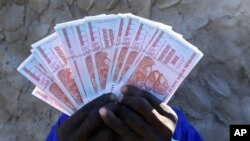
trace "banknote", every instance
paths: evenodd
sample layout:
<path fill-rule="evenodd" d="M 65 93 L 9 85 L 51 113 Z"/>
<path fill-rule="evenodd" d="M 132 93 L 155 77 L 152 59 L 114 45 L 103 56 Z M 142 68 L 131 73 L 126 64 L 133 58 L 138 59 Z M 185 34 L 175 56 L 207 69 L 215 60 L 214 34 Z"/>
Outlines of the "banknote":
<path fill-rule="evenodd" d="M 182 41 L 177 39 L 175 35 L 164 31 L 160 29 L 157 34 L 152 41 L 139 55 L 139 59 L 134 62 L 128 71 L 125 75 L 120 85 L 125 84 L 130 84 L 149 91 L 153 93 L 156 97 L 164 101 L 164 102 L 168 102 L 171 97 L 176 90 L 187 75 L 201 58 L 203 55 L 200 51 L 193 49 L 189 45 Z"/>
<path fill-rule="evenodd" d="M 97 76 L 97 81 L 96 81 L 99 86 L 98 93 L 106 93 L 110 90 L 107 87 L 108 77 L 110 77 L 111 73 L 111 69 L 113 64 L 111 63 L 113 59 L 113 53 L 110 52 L 112 52 L 115 45 L 115 43 L 121 18 L 119 17 L 110 15 L 102 18 L 97 18 L 88 22 L 87 23 L 88 35 L 92 50 L 92 55 L 95 72 L 95 76 Z"/>
<path fill-rule="evenodd" d="M 118 77 L 118 82 L 120 82 L 123 78 L 125 74 L 131 66 L 135 60 L 138 60 L 138 55 L 143 49 L 143 48 L 147 46 L 156 34 L 158 29 L 155 25 L 154 27 L 150 22 L 144 20 L 144 19 L 136 17 L 136 16 L 129 15 L 130 18 L 140 20 L 140 23 L 139 28 L 135 34 L 130 44 L 127 52 L 124 58 L 124 61 L 121 67 Z"/>
<path fill-rule="evenodd" d="M 111 67 L 109 71 L 110 75 L 109 73 L 109 77 L 107 81 L 108 84 L 112 84 L 110 83 L 113 82 L 114 77 L 115 65 L 117 62 L 118 54 L 118 50 L 122 40 L 123 34 L 123 32 L 125 28 L 124 19 L 125 21 L 124 17 L 120 16 L 120 20 L 117 26 L 117 35 L 115 39 L 113 51 L 111 52 L 113 57 L 112 58 L 110 67 Z M 106 87 L 111 88 L 112 85 L 109 85 Z"/>
<path fill-rule="evenodd" d="M 133 39 L 133 38 L 136 34 L 139 29 L 139 21 L 135 19 L 133 19 L 129 17 L 125 17 L 124 22 L 124 26 L 121 41 L 118 48 L 117 54 L 115 60 L 113 75 L 113 80 L 115 83 L 118 79 L 119 72 L 120 72 L 126 55 L 128 51 L 129 46 L 131 43 Z"/>
<path fill-rule="evenodd" d="M 66 23 L 67 24 L 64 23 L 57 25 L 55 29 L 56 29 L 57 33 L 61 38 L 64 44 L 65 50 L 69 50 L 68 56 L 74 60 L 74 65 L 70 65 L 73 66 L 71 67 L 77 69 L 77 73 L 81 80 L 81 82 L 85 84 L 88 90 L 87 89 L 88 94 L 88 98 L 98 95 L 98 87 L 100 90 L 100 85 L 97 81 L 98 77 L 96 71 L 93 55 L 90 54 L 93 50 L 91 47 L 91 43 L 89 39 L 88 29 L 88 25 L 86 24 L 87 20 L 91 20 L 93 16 L 89 16 L 82 19 L 78 20 Z M 104 14 L 100 15 L 95 16 L 95 18 L 101 18 L 105 16 Z M 72 47 L 73 45 L 74 49 Z"/>
<path fill-rule="evenodd" d="M 56 32 L 58 36 L 61 40 L 66 55 L 71 68 L 75 79 L 77 84 L 80 85 L 81 88 L 85 90 L 86 98 L 89 98 L 97 94 L 96 82 L 92 78 L 96 76 L 91 76 L 92 72 L 93 68 L 91 64 L 92 60 L 90 55 L 91 51 L 89 47 L 89 45 L 87 37 L 86 32 L 81 32 L 81 30 L 86 31 L 86 30 L 85 26 L 77 26 L 73 25 L 69 26 L 62 26 L 58 25 L 56 29 Z M 74 34 L 73 30 L 77 30 L 76 35 Z M 88 68 L 86 62 L 86 60 L 88 63 Z M 83 20 L 78 20 L 81 21 Z"/>
<path fill-rule="evenodd" d="M 51 106 L 55 108 L 63 113 L 68 114 L 66 115 L 70 116 L 74 113 L 68 111 L 64 109 L 64 107 L 51 97 L 37 87 L 34 87 L 36 88 L 32 91 L 32 95 L 33 95 L 41 100 L 45 102 Z"/>
<path fill-rule="evenodd" d="M 65 108 L 68 111 L 73 112 L 77 110 L 76 108 L 68 98 L 63 92 L 60 88 L 50 76 L 46 74 L 46 71 L 35 57 L 35 56 L 31 54 L 18 68 L 17 70 L 34 84 L 39 88 L 49 95 Z"/>
<path fill-rule="evenodd" d="M 85 79 L 85 82 L 87 82 L 92 91 L 92 96 L 98 94 L 98 90 L 100 89 L 100 85 L 97 81 L 98 77 L 96 71 L 94 63 L 94 56 L 93 58 L 92 53 L 93 49 L 91 47 L 91 43 L 89 39 L 89 35 L 87 29 L 88 28 L 86 23 L 85 21 L 77 23 L 75 26 L 72 26 L 72 31 L 75 38 L 73 40 L 72 38 L 70 39 L 74 41 L 76 47 L 78 47 L 81 53 L 77 59 L 78 60 L 78 64 L 82 69 L 82 71 L 84 71 L 86 75 L 87 79 Z"/>
<path fill-rule="evenodd" d="M 184 37 L 182 35 L 172 31 L 172 27 L 158 22 L 152 21 L 151 21 L 147 19 L 130 14 L 126 15 L 132 19 L 136 19 L 140 21 L 140 25 L 139 29 L 134 37 L 134 38 L 129 46 L 128 52 L 125 57 L 124 62 L 120 70 L 118 77 L 119 82 L 121 81 L 125 74 L 134 62 L 134 61 L 138 60 L 139 55 L 138 54 L 144 50 L 144 48 L 148 46 L 149 44 L 154 38 L 157 32 L 161 29 L 165 31 L 171 32 L 180 38 Z"/>
<path fill-rule="evenodd" d="M 66 56 L 63 50 L 62 45 L 56 34 L 54 33 L 41 40 L 36 43 L 35 42 L 32 46 L 36 55 L 35 55 L 40 62 L 42 62 L 41 64 L 45 66 L 52 75 L 56 82 L 76 107 L 80 108 L 83 104 L 83 99 L 86 93 L 84 89 L 81 93 L 80 95 L 80 91 L 79 91 L 72 72 L 67 60 Z"/>

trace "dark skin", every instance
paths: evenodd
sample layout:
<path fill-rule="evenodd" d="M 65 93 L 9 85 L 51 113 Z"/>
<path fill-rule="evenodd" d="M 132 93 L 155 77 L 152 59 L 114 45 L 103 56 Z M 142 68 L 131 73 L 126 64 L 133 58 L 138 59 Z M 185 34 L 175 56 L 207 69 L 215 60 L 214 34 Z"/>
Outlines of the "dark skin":
<path fill-rule="evenodd" d="M 170 139 L 175 129 L 177 121 L 177 116 L 173 110 L 167 105 L 162 103 L 150 93 L 132 86 L 127 85 L 121 89 L 123 96 L 119 101 L 119 103 L 114 102 L 115 100 L 114 95 L 110 94 L 108 96 L 104 95 L 86 105 L 67 120 L 59 127 L 58 131 L 59 141 L 69 141 L 88 140 L 95 141 L 93 140 L 112 141 L 112 140 L 119 141 L 165 141 Z"/>
<path fill-rule="evenodd" d="M 111 94 L 107 94 L 100 97 L 89 103 L 79 110 L 74 114 L 66 120 L 63 123 L 57 130 L 58 139 L 61 141 L 85 141 L 83 140 L 90 141 L 97 141 L 101 139 L 101 140 L 106 141 L 112 141 L 112 140 L 116 135 L 111 129 L 104 125 L 104 124 L 98 112 L 99 108 L 103 106 L 105 106 L 111 110 L 115 109 L 115 105 L 117 105 L 113 103 L 117 100 L 116 99 L 115 95 Z"/>

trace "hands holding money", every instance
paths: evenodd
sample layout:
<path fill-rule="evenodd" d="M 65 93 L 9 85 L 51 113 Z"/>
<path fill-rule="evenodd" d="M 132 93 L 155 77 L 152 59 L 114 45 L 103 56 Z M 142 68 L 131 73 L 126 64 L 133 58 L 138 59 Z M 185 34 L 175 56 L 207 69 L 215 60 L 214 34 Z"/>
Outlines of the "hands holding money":
<path fill-rule="evenodd" d="M 168 140 L 174 131 L 177 121 L 177 117 L 171 108 L 166 105 L 161 103 L 160 101 L 168 102 L 181 83 L 201 58 L 204 55 L 197 48 L 185 40 L 183 36 L 173 31 L 170 26 L 159 23 L 136 16 L 128 13 L 129 14 L 117 14 L 89 16 L 82 19 L 57 24 L 55 27 L 56 32 L 32 44 L 31 55 L 16 69 L 36 86 L 32 93 L 35 96 L 64 113 L 72 116 L 62 124 L 58 131 L 58 136 L 60 140 L 72 141 L 85 140 L 91 141 L 100 140 L 122 140 L 126 141 L 141 140 L 157 141 L 160 140 Z M 113 94 L 102 94 L 109 92 L 116 94 L 120 94 L 120 87 L 125 84 L 129 84 L 134 86 L 127 86 L 122 88 L 123 97 L 118 102 Z M 148 91 L 140 90 L 144 89 Z"/>
<path fill-rule="evenodd" d="M 68 115 L 72 115 L 84 105 L 105 93 L 111 92 L 115 94 L 119 94 L 121 85 L 128 84 L 147 90 L 161 101 L 168 102 L 181 83 L 203 55 L 198 49 L 189 43 L 179 34 L 173 31 L 170 26 L 159 23 L 127 13 L 128 14 L 111 14 L 107 15 L 103 14 L 94 16 L 88 16 L 82 19 L 57 24 L 55 27 L 56 32 L 32 44 L 31 54 L 20 65 L 17 70 L 28 79 L 37 86 L 32 93 L 35 96 L 64 113 Z M 100 112 L 103 116 L 101 121 L 107 121 L 111 112 L 125 123 L 124 116 L 119 116 L 125 111 L 139 115 L 148 123 L 146 112 L 140 113 L 144 108 L 135 109 L 130 107 L 138 102 L 144 104 L 148 109 L 153 108 L 150 114 L 164 115 L 157 107 L 163 108 L 159 103 L 153 103 L 146 97 L 137 95 L 134 91 L 131 95 L 129 94 L 118 104 L 113 104 L 114 110 L 110 111 L 104 108 Z M 94 115 L 99 113 L 101 107 L 107 105 L 108 101 L 97 108 Z M 131 104 L 127 99 L 134 101 Z M 128 125 L 129 129 L 134 129 Z M 145 93 L 141 90 L 140 93 Z"/>
<path fill-rule="evenodd" d="M 79 141 L 77 140 L 86 141 L 84 140 L 93 141 L 100 141 L 98 140 L 107 141 L 117 140 L 128 141 L 139 141 L 143 140 L 148 141 L 165 141 L 170 139 L 175 129 L 177 122 L 177 116 L 173 110 L 168 106 L 162 103 L 152 95 L 148 92 L 137 88 L 132 86 L 123 86 L 122 89 L 123 96 L 117 104 L 116 99 L 113 94 L 107 94 L 102 96 L 91 102 L 85 106 L 73 115 L 60 126 L 58 130 L 58 137 L 60 141 L 66 141 L 70 140 Z"/>

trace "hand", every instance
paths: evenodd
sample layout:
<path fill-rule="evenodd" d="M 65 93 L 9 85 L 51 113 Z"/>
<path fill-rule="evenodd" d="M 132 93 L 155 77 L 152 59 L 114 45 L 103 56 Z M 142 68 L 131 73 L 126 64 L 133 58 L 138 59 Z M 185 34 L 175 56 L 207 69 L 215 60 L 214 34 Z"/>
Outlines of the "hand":
<path fill-rule="evenodd" d="M 147 91 L 137 88 L 133 86 L 124 86 L 121 90 L 124 95 L 120 102 L 122 106 L 118 107 L 116 115 L 110 110 L 104 107 L 99 110 L 102 120 L 119 135 L 123 137 L 125 141 L 126 140 L 131 140 L 126 138 L 131 138 L 134 140 L 158 141 L 165 141 L 170 139 L 175 129 L 177 122 L 177 116 L 175 112 L 168 106 L 160 101 Z"/>
<path fill-rule="evenodd" d="M 115 113 L 110 110 L 105 106 L 99 110 L 99 114 L 100 113 L 102 119 L 106 124 L 108 126 L 115 132 L 119 135 L 119 139 L 118 137 L 117 141 L 142 141 L 143 139 L 132 130 L 126 125 L 125 126 L 124 122 L 119 119 L 116 115 L 117 113 L 118 115 L 118 111 L 120 112 L 122 111 L 124 107 L 118 106 L 118 107 L 115 112 Z"/>
<path fill-rule="evenodd" d="M 113 112 L 116 108 L 116 104 L 113 103 L 117 100 L 116 99 L 115 95 L 111 94 L 106 94 L 89 103 L 82 108 L 66 120 L 64 122 L 58 129 L 57 131 L 58 139 L 61 141 L 81 141 L 85 140 L 92 141 L 100 141 L 98 140 L 107 141 L 112 141 L 112 139 L 115 139 L 116 134 L 109 128 L 103 124 L 103 123 L 98 112 L 99 108 L 105 105 Z"/>

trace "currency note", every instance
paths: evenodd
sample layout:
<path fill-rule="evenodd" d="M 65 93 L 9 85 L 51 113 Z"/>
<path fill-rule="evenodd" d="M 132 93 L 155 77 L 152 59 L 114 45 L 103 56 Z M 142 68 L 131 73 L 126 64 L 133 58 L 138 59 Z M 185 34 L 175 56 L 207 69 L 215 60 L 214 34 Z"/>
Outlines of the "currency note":
<path fill-rule="evenodd" d="M 62 26 L 58 25 L 56 29 L 56 32 L 58 36 L 61 40 L 63 44 L 63 47 L 65 51 L 67 58 L 68 61 L 72 70 L 73 74 L 77 84 L 81 86 L 81 88 L 85 90 L 86 97 L 85 100 L 95 95 L 96 95 L 97 89 L 95 80 L 95 76 L 92 75 L 93 65 L 90 53 L 91 53 L 86 33 L 85 26 L 81 26 L 81 27 L 75 23 L 73 25 L 67 26 Z M 80 20 L 76 22 L 79 22 L 83 20 Z M 82 33 L 81 30 L 85 30 Z M 73 31 L 76 30 L 76 32 Z"/>
<path fill-rule="evenodd" d="M 67 111 L 72 112 L 76 111 L 77 109 L 63 92 L 60 88 L 50 76 L 46 74 L 46 71 L 35 57 L 35 56 L 31 54 L 18 68 L 17 70 L 29 80 L 43 91 L 54 99 L 66 109 Z"/>
<path fill-rule="evenodd" d="M 88 22 L 87 23 L 87 27 L 89 35 L 89 39 L 91 42 L 93 60 L 94 64 L 95 74 L 98 77 L 97 82 L 100 86 L 99 93 L 108 92 L 107 86 L 108 78 L 110 77 L 111 73 L 112 63 L 111 63 L 113 59 L 113 53 L 112 53 L 115 43 L 116 38 L 117 36 L 119 25 L 121 18 L 115 16 L 109 15 L 111 16 L 106 16 L 103 18 L 97 18 Z"/>
<path fill-rule="evenodd" d="M 32 95 L 33 95 L 39 99 L 45 102 L 51 106 L 64 113 L 68 115 L 69 116 L 70 116 L 74 113 L 69 112 L 63 108 L 63 106 L 61 105 L 55 100 L 44 92 L 37 87 L 34 87 L 36 88 L 32 91 Z"/>
<path fill-rule="evenodd" d="M 58 38 L 56 34 L 54 33 L 47 37 L 32 45 L 40 61 L 41 59 L 42 61 L 42 65 L 45 65 L 48 70 L 52 75 L 56 82 L 60 87 L 66 95 L 67 95 L 74 105 L 80 108 L 83 103 L 83 99 L 86 94 L 85 90 L 81 91 L 81 95 L 74 78 L 73 74 L 69 65 L 60 40 Z"/>
<path fill-rule="evenodd" d="M 201 58 L 203 55 L 202 53 L 184 42 L 181 41 L 176 38 L 176 35 L 168 33 L 169 32 L 159 31 L 153 40 L 140 54 L 139 58 L 128 71 L 125 75 L 124 78 L 119 86 L 123 84 L 130 84 L 149 91 L 153 93 L 156 97 L 165 102 L 168 102 L 171 97 L 176 90 L 187 75 Z"/>
<path fill-rule="evenodd" d="M 139 28 L 135 34 L 134 38 L 129 46 L 127 53 L 125 56 L 124 62 L 120 70 L 118 77 L 119 82 L 122 80 L 125 74 L 131 66 L 135 60 L 138 60 L 138 55 L 150 42 L 156 34 L 158 29 L 158 28 L 150 24 L 149 23 L 149 22 L 134 16 L 129 15 L 130 18 L 135 19 L 140 19 L 140 23 Z"/>
<path fill-rule="evenodd" d="M 112 56 L 113 56 L 111 60 L 111 64 L 109 70 L 110 68 L 109 72 L 109 76 L 107 82 L 108 83 L 112 82 L 113 80 L 115 68 L 115 63 L 116 65 L 117 59 L 115 59 L 119 57 L 117 57 L 118 55 L 118 50 L 122 40 L 123 30 L 125 28 L 124 19 L 123 17 L 120 17 L 120 20 L 117 26 L 117 31 L 116 31 L 117 33 L 114 43 L 113 51 L 111 52 Z M 111 87 L 111 85 L 107 86 L 110 87 Z"/>
<path fill-rule="evenodd" d="M 129 46 L 131 43 L 133 38 L 136 34 L 139 29 L 139 21 L 128 17 L 126 17 L 124 21 L 124 25 L 122 38 L 119 46 L 118 49 L 115 61 L 113 75 L 113 81 L 116 82 L 118 78 L 119 73 L 123 64 L 125 57 L 128 51 Z"/>

